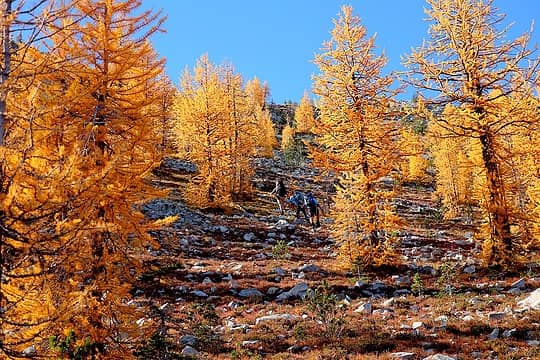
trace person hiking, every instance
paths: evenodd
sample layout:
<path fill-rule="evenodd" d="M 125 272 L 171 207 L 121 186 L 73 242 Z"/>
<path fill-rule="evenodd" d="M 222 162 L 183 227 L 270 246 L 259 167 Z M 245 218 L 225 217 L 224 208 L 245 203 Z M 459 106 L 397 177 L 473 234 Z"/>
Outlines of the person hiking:
<path fill-rule="evenodd" d="M 304 193 L 298 190 L 296 190 L 294 194 L 289 198 L 285 201 L 295 206 L 296 208 L 296 218 L 300 218 L 300 213 L 303 213 L 306 220 L 307 221 L 309 222 L 309 218 L 306 211 L 306 201 Z"/>
<path fill-rule="evenodd" d="M 321 207 L 311 191 L 308 191 L 305 197 L 306 204 L 309 214 L 309 220 L 314 230 L 319 227 L 320 227 L 320 213 L 321 211 L 324 216 L 324 213 Z"/>
<path fill-rule="evenodd" d="M 285 186 L 282 178 L 281 177 L 278 181 L 276 178 L 275 186 L 274 188 L 270 194 L 274 195 L 275 198 L 279 208 L 280 214 L 283 215 L 284 213 L 284 204 L 285 198 L 287 194 L 287 190 Z"/>

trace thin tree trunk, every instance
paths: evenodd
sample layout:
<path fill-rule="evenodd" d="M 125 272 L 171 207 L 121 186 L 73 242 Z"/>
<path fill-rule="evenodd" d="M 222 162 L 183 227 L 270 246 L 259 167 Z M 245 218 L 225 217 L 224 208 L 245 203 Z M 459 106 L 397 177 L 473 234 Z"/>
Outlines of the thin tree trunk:
<path fill-rule="evenodd" d="M 5 84 L 11 70 L 11 51 L 10 47 L 11 43 L 10 34 L 10 20 L 12 9 L 12 4 L 13 0 L 3 0 L 1 5 L 2 9 L 2 27 L 1 31 L 2 35 L 2 67 L 0 75 L 0 146 L 4 143 L 6 120 L 6 108 L 7 92 Z"/>
<path fill-rule="evenodd" d="M 504 192 L 504 183 L 498 162 L 495 156 L 494 149 L 494 140 L 492 135 L 488 132 L 479 137 L 482 145 L 482 155 L 486 171 L 487 183 L 489 194 L 487 208 L 489 216 L 490 226 L 490 236 L 493 243 L 493 247 L 489 256 L 491 257 L 490 262 L 504 259 L 511 255 L 513 250 L 511 233 L 510 228 L 510 218 Z"/>

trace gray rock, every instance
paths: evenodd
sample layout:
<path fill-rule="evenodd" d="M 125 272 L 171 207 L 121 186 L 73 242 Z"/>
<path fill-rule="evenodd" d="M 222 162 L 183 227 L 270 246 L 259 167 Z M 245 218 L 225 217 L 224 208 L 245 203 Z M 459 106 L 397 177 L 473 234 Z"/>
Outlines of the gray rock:
<path fill-rule="evenodd" d="M 440 354 L 434 354 L 436 355 L 432 355 L 425 358 L 422 360 L 457 360 L 454 358 L 446 355 Z"/>
<path fill-rule="evenodd" d="M 522 291 L 520 288 L 510 288 L 512 289 L 508 290 L 508 293 L 512 295 L 517 296 L 521 295 Z"/>
<path fill-rule="evenodd" d="M 267 290 L 266 294 L 272 296 L 278 294 L 281 289 L 277 287 L 271 287 Z"/>
<path fill-rule="evenodd" d="M 366 286 L 365 282 L 364 282 L 360 280 L 359 280 L 355 282 L 354 287 L 362 288 L 362 287 Z"/>
<path fill-rule="evenodd" d="M 371 314 L 372 312 L 372 304 L 369 302 L 367 302 L 359 305 L 354 311 L 354 312 L 358 313 Z"/>
<path fill-rule="evenodd" d="M 180 340 L 181 345 L 186 346 L 196 347 L 198 341 L 197 337 L 196 337 L 192 335 L 185 335 L 181 337 Z"/>
<path fill-rule="evenodd" d="M 307 284 L 302 282 L 296 285 L 291 289 L 288 291 L 284 292 L 276 297 L 276 300 L 278 301 L 291 300 L 289 299 L 301 298 L 306 295 L 307 292 L 309 288 Z"/>
<path fill-rule="evenodd" d="M 165 158 L 160 165 L 162 167 L 175 172 L 178 173 L 195 174 L 198 170 L 196 164 L 187 161 L 174 158 Z"/>
<path fill-rule="evenodd" d="M 526 289 L 526 283 L 524 279 L 522 278 L 520 278 L 520 279 L 516 281 L 509 286 L 512 288 L 517 288 L 522 290 Z"/>
<path fill-rule="evenodd" d="M 208 296 L 209 295 L 204 292 L 200 290 L 193 290 L 195 291 L 191 291 L 191 294 L 195 295 L 195 296 L 203 298 L 207 298 Z"/>
<path fill-rule="evenodd" d="M 493 340 L 498 338 L 499 337 L 500 331 L 498 328 L 495 328 L 487 337 L 489 338 L 487 339 Z"/>
<path fill-rule="evenodd" d="M 36 349 L 34 345 L 31 345 L 23 350 L 23 355 L 27 356 L 31 356 L 36 354 Z"/>
<path fill-rule="evenodd" d="M 242 341 L 242 346 L 244 347 L 248 347 L 253 346 L 258 344 L 260 342 L 257 340 L 244 340 L 246 341 Z"/>
<path fill-rule="evenodd" d="M 305 264 L 297 269 L 299 270 L 297 271 L 306 273 L 307 272 L 321 272 L 321 268 L 313 264 Z"/>
<path fill-rule="evenodd" d="M 530 294 L 526 298 L 522 300 L 517 303 L 518 307 L 527 309 L 536 310 L 540 310 L 540 288 L 538 288 Z"/>
<path fill-rule="evenodd" d="M 514 329 L 505 330 L 502 335 L 503 337 L 508 338 L 515 336 L 517 332 L 517 329 L 513 328 Z"/>
<path fill-rule="evenodd" d="M 488 314 L 488 319 L 491 321 L 498 320 L 502 320 L 506 315 L 506 313 L 502 312 L 492 312 Z"/>
<path fill-rule="evenodd" d="M 264 295 L 258 289 L 252 288 L 247 288 L 249 289 L 244 289 L 239 292 L 239 296 L 241 297 L 248 298 L 262 298 Z"/>
<path fill-rule="evenodd" d="M 380 281 L 375 281 L 371 286 L 371 291 L 373 291 L 375 293 L 380 293 L 385 291 L 387 287 L 388 286 L 384 283 Z"/>
<path fill-rule="evenodd" d="M 529 346 L 533 346 L 537 347 L 540 346 L 540 341 L 538 340 L 528 340 L 527 343 Z"/>
<path fill-rule="evenodd" d="M 392 276 L 392 280 L 393 280 L 395 285 L 398 286 L 406 286 L 410 284 L 411 282 L 411 280 L 409 276 L 403 276 L 396 275 Z"/>
<path fill-rule="evenodd" d="M 244 241 L 248 242 L 252 242 L 256 237 L 254 233 L 251 232 L 249 233 L 244 234 L 243 239 Z"/>
<path fill-rule="evenodd" d="M 273 321 L 288 320 L 292 320 L 296 319 L 296 316 L 291 314 L 274 314 L 272 315 L 263 316 L 258 318 L 257 318 L 255 323 L 256 325 L 262 322 Z"/>
<path fill-rule="evenodd" d="M 390 354 L 390 358 L 393 359 L 408 360 L 412 360 L 415 358 L 415 354 L 414 353 L 406 352 L 396 352 L 398 353 L 394 353 Z"/>
<path fill-rule="evenodd" d="M 234 301 L 231 301 L 227 306 L 232 309 L 236 309 L 241 306 L 241 304 Z"/>
<path fill-rule="evenodd" d="M 406 296 L 412 293 L 411 292 L 409 289 L 399 289 L 395 291 L 394 291 L 392 295 L 393 297 L 397 297 Z"/>
<path fill-rule="evenodd" d="M 471 266 L 466 266 L 463 270 L 463 272 L 468 274 L 472 274 L 476 272 L 476 269 L 474 265 L 469 265 Z"/>
<path fill-rule="evenodd" d="M 287 271 L 286 271 L 283 269 L 279 267 L 277 267 L 273 269 L 273 272 L 277 275 L 282 276 L 282 277 L 287 275 Z"/>
<path fill-rule="evenodd" d="M 195 349 L 192 347 L 188 345 L 189 346 L 185 346 L 181 353 L 181 355 L 187 356 L 191 356 L 195 357 L 199 355 L 199 352 Z"/>

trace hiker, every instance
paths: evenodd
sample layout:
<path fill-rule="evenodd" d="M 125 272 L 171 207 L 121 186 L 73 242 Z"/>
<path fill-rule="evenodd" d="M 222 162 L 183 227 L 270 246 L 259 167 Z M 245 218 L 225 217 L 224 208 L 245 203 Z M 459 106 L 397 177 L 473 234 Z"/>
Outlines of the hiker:
<path fill-rule="evenodd" d="M 301 191 L 297 190 L 296 190 L 294 194 L 289 198 L 286 201 L 286 202 L 295 206 L 296 208 L 296 218 L 300 218 L 300 213 L 303 213 L 306 220 L 309 221 L 309 218 L 306 212 L 306 201 L 305 196 Z"/>
<path fill-rule="evenodd" d="M 309 220 L 314 230 L 319 227 L 320 227 L 320 221 L 319 210 L 321 211 L 324 216 L 324 213 L 321 207 L 311 191 L 308 191 L 305 198 L 306 202 L 306 205 L 309 212 Z"/>
<path fill-rule="evenodd" d="M 285 198 L 287 194 L 287 190 L 284 184 L 283 179 L 280 178 L 279 180 L 276 180 L 274 189 L 272 190 L 271 194 L 274 195 L 280 211 L 280 214 L 283 215 L 284 213 L 284 209 L 283 207 Z"/>

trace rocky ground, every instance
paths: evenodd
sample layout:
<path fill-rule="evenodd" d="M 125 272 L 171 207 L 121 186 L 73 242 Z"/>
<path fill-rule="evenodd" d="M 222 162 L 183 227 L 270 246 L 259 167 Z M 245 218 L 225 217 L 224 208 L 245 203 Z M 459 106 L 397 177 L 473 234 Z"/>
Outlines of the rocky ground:
<path fill-rule="evenodd" d="M 151 311 L 140 322 L 159 323 L 160 331 L 145 347 L 149 358 L 173 359 L 186 358 L 218 359 L 540 359 L 540 254 L 534 254 L 527 268 L 511 273 L 484 270 L 476 259 L 478 250 L 473 241 L 474 223 L 471 219 L 446 221 L 432 199 L 432 187 L 419 185 L 404 186 L 396 203 L 398 211 L 407 224 L 399 234 L 402 262 L 389 268 L 353 273 L 337 270 L 335 244 L 327 232 L 328 219 L 324 219 L 322 228 L 315 232 L 303 221 L 296 220 L 292 211 L 280 217 L 268 192 L 277 176 L 284 176 L 289 187 L 311 188 L 325 203 L 329 197 L 332 181 L 308 167 L 288 168 L 278 161 L 262 160 L 257 162 L 256 197 L 228 213 L 204 212 L 188 208 L 181 202 L 181 190 L 193 167 L 170 158 L 156 173 L 155 184 L 171 189 L 169 198 L 156 200 L 146 205 L 145 212 L 151 218 L 179 215 L 179 220 L 172 226 L 155 233 L 163 247 L 147 256 L 147 270 L 134 291 L 136 301 L 151 305 Z"/>

